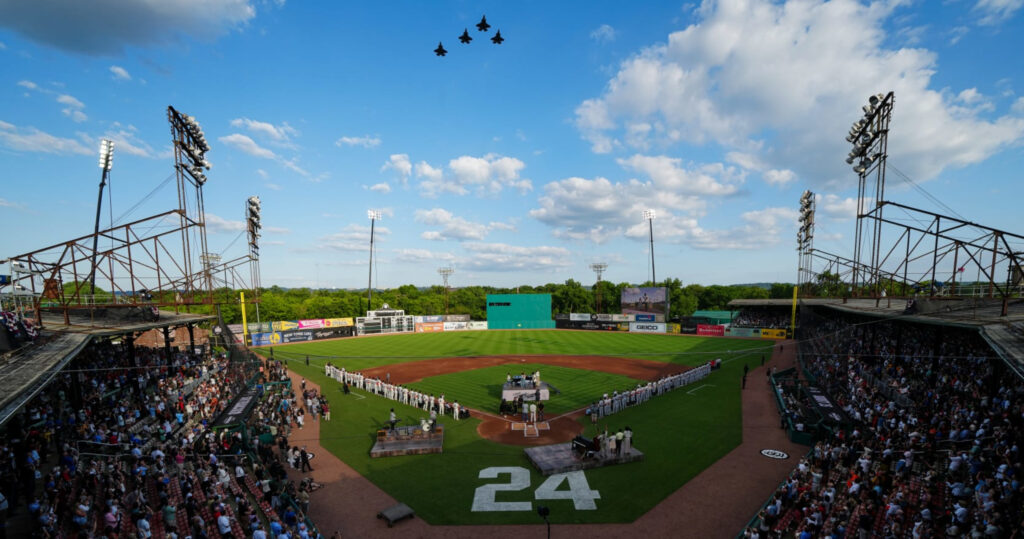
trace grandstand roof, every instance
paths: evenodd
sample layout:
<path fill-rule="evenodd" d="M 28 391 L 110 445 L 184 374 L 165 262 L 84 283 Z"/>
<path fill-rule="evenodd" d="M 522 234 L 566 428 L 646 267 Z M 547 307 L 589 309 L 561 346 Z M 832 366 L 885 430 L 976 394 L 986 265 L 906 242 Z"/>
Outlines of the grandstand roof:
<path fill-rule="evenodd" d="M 214 320 L 217 316 L 192 313 L 177 313 L 170 311 L 159 311 L 159 318 L 155 320 L 145 320 L 132 317 L 132 312 L 126 309 L 99 309 L 92 311 L 83 309 L 69 315 L 67 325 L 62 313 L 43 311 L 43 327 L 52 331 L 78 333 L 95 336 L 113 336 L 145 331 L 158 328 L 182 326 L 206 321 Z"/>
<path fill-rule="evenodd" d="M 0 366 L 0 425 L 4 424 L 13 414 L 32 398 L 72 359 L 86 346 L 91 339 L 88 335 L 69 333 L 55 335 L 47 340 L 45 335 L 41 344 L 32 344 L 24 346 L 10 355 Z"/>
<path fill-rule="evenodd" d="M 981 335 L 1006 362 L 1012 368 L 1024 377 L 1024 300 L 1016 299 L 1008 303 L 1008 315 L 1002 316 L 1002 300 L 983 298 L 916 298 L 914 312 L 908 312 L 908 299 L 892 297 L 879 299 L 863 298 L 838 299 L 832 298 L 799 298 L 800 305 L 823 306 L 845 312 L 878 317 L 895 318 L 910 322 L 958 327 L 978 330 Z M 792 299 L 740 299 L 729 302 L 730 308 L 757 307 L 788 307 L 792 305 Z"/>

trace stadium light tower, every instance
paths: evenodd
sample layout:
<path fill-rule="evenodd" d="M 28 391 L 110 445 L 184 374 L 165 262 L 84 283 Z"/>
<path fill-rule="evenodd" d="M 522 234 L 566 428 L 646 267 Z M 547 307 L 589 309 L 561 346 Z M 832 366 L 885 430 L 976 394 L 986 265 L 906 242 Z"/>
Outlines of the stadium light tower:
<path fill-rule="evenodd" d="M 596 301 L 596 312 L 601 313 L 601 289 L 600 285 L 603 273 L 607 268 L 607 263 L 601 262 L 594 262 L 596 263 L 591 263 L 589 267 L 596 273 L 597 280 L 595 297 Z"/>
<path fill-rule="evenodd" d="M 99 191 L 94 231 L 92 255 L 90 274 L 90 294 L 95 295 L 96 260 L 98 245 L 98 236 L 101 212 L 103 193 L 112 165 L 112 159 L 114 147 L 114 142 L 107 139 L 103 139 L 100 144 L 98 165 L 101 169 L 101 181 L 99 187 Z"/>
<path fill-rule="evenodd" d="M 643 218 L 648 221 L 649 225 L 651 258 L 652 280 L 652 284 L 656 285 L 655 259 L 654 258 L 653 229 L 653 221 L 656 217 L 656 213 L 654 209 L 648 209 L 643 211 Z"/>
<path fill-rule="evenodd" d="M 449 266 L 445 267 L 442 267 L 437 270 L 443 279 L 445 296 L 445 313 L 447 316 L 449 309 L 449 298 L 448 294 L 449 290 L 449 278 L 455 271 L 453 267 Z"/>
<path fill-rule="evenodd" d="M 368 210 L 367 215 L 371 220 L 370 251 L 369 268 L 368 287 L 367 312 L 371 309 L 372 291 L 373 258 L 374 250 L 374 238 L 375 222 L 382 219 L 382 212 L 379 210 Z"/>

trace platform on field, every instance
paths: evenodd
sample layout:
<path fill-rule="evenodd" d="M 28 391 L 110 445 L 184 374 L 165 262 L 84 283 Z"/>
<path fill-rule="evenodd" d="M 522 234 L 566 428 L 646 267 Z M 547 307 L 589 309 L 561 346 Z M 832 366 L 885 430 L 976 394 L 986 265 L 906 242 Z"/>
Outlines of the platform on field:
<path fill-rule="evenodd" d="M 514 382 L 503 384 L 502 391 L 502 399 L 508 402 L 515 401 L 522 395 L 524 401 L 529 402 L 550 400 L 550 394 L 551 390 L 549 386 L 546 382 L 541 381 L 538 387 L 533 386 L 532 383 L 525 383 L 525 386 L 518 385 Z M 538 392 L 540 398 L 537 400 Z"/>
<path fill-rule="evenodd" d="M 444 433 L 444 425 L 437 425 L 429 432 L 424 432 L 421 427 L 413 426 L 396 427 L 393 431 L 383 429 L 378 431 L 377 440 L 370 452 L 371 458 L 438 453 L 442 453 Z"/>
<path fill-rule="evenodd" d="M 644 454 L 632 446 L 628 452 L 615 456 L 602 457 L 598 454 L 592 457 L 580 458 L 573 453 L 571 442 L 551 445 L 531 447 L 524 450 L 527 457 L 537 470 L 544 476 L 565 472 L 598 468 L 606 466 L 639 461 L 644 459 Z"/>

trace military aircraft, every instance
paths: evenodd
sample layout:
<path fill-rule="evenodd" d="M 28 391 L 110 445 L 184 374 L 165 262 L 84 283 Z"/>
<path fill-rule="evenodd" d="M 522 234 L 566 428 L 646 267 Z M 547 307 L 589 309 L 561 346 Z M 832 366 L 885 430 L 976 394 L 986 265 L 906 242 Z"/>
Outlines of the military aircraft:
<path fill-rule="evenodd" d="M 500 33 L 500 28 L 496 33 L 494 37 L 491 38 L 491 41 L 495 44 L 496 44 L 500 45 L 504 40 Z"/>
<path fill-rule="evenodd" d="M 482 16 L 481 20 L 476 26 L 478 30 L 483 32 L 487 32 L 491 26 L 491 25 L 488 24 L 486 20 L 486 16 Z"/>
<path fill-rule="evenodd" d="M 437 48 L 433 51 L 438 56 L 444 56 L 448 53 L 447 52 L 444 48 L 442 43 L 440 41 L 439 44 Z"/>
<path fill-rule="evenodd" d="M 471 42 L 473 38 L 468 34 L 468 29 L 464 29 L 464 33 L 459 37 L 459 39 L 463 44 L 467 44 Z"/>

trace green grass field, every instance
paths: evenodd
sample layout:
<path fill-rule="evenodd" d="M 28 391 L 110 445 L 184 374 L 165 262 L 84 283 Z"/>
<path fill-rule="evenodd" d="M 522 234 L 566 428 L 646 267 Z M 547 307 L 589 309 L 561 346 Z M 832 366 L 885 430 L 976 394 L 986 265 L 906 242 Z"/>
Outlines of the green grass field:
<path fill-rule="evenodd" d="M 552 523 L 604 523 L 633 521 L 741 442 L 740 380 L 743 364 L 758 365 L 762 351 L 770 355 L 771 342 L 765 341 L 627 334 L 544 331 L 492 331 L 376 337 L 274 347 L 276 357 L 289 360 L 289 367 L 321 387 L 332 403 L 332 421 L 321 423 L 321 445 L 397 499 L 410 505 L 422 519 L 433 524 L 537 524 L 536 505 L 550 506 Z M 437 357 L 507 354 L 595 354 L 644 358 L 695 366 L 718 356 L 726 360 L 723 368 L 697 383 L 605 419 L 600 425 L 615 429 L 629 425 L 635 433 L 635 447 L 645 453 L 645 461 L 585 471 L 588 487 L 600 493 L 596 510 L 578 510 L 570 499 L 534 499 L 545 478 L 533 470 L 521 447 L 498 444 L 477 436 L 477 419 L 458 421 L 445 417 L 446 434 L 443 454 L 371 459 L 368 454 L 374 442 L 374 434 L 387 418 L 387 410 L 393 406 L 405 425 L 418 422 L 425 412 L 358 391 L 344 397 L 337 383 L 323 375 L 323 365 L 328 361 L 355 369 Z M 496 501 L 530 502 L 529 510 L 473 512 L 474 494 L 483 485 L 509 483 L 509 474 L 500 475 L 495 479 L 480 479 L 481 470 L 492 467 L 517 467 L 527 470 L 530 485 L 521 490 L 497 492 Z M 425 379 L 421 382 L 447 389 L 449 381 L 465 386 L 467 380 L 491 381 L 490 368 Z M 554 367 L 541 364 L 542 379 L 550 380 Z M 595 432 L 587 419 L 583 419 L 588 437 Z M 498 366 L 498 386 L 508 368 Z M 492 399 L 484 387 L 479 398 Z M 304 355 L 310 354 L 310 366 L 305 366 Z M 565 491 L 568 484 L 562 483 L 558 490 Z"/>
<path fill-rule="evenodd" d="M 530 373 L 540 370 L 544 381 L 559 389 L 560 393 L 552 392 L 550 401 L 545 402 L 545 412 L 550 416 L 572 411 L 588 405 L 604 392 L 635 388 L 639 381 L 628 377 L 603 372 L 531 363 L 515 363 L 514 368 L 517 375 L 520 371 Z M 496 414 L 501 397 L 502 385 L 508 372 L 512 370 L 510 366 L 502 365 L 425 378 L 419 382 L 409 384 L 410 388 L 435 395 L 445 394 L 449 401 L 456 398 L 461 405 L 486 412 Z"/>

